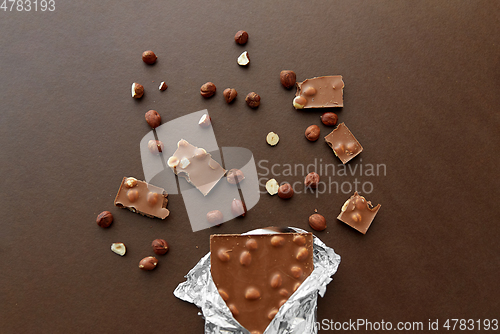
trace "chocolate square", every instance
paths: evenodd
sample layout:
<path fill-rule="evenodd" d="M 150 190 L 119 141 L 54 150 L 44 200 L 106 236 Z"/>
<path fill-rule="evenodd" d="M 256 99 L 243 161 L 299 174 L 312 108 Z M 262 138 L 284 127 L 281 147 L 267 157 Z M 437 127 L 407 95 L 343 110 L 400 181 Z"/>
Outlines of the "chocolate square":
<path fill-rule="evenodd" d="M 356 191 L 353 196 L 352 196 L 345 202 L 337 219 L 343 222 L 362 233 L 366 234 L 367 231 L 379 210 L 381 206 L 379 203 L 375 208 L 370 201 L 367 201 L 362 195 L 361 197 Z"/>
<path fill-rule="evenodd" d="M 340 123 L 331 133 L 324 137 L 324 138 L 327 143 L 332 149 L 337 157 L 345 164 L 363 151 L 363 148 L 357 140 L 344 123 Z"/>

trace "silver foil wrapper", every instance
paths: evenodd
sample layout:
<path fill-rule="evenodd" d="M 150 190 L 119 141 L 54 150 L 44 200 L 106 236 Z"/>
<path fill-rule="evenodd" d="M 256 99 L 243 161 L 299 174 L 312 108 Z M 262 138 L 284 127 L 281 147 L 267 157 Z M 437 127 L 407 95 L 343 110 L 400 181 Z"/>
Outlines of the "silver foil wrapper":
<path fill-rule="evenodd" d="M 310 275 L 280 309 L 263 334 L 308 334 L 317 333 L 316 318 L 317 298 L 318 294 L 323 297 L 327 286 L 332 280 L 331 276 L 336 272 L 340 262 L 340 257 L 332 248 L 328 247 L 318 238 L 314 236 L 313 254 L 314 270 Z M 194 304 L 200 308 L 205 321 L 205 334 L 229 333 L 234 334 L 249 334 L 249 332 L 236 321 L 220 295 L 212 279 L 210 269 L 210 253 L 208 253 L 192 268 L 186 276 L 186 281 L 178 285 L 174 292 L 175 297 Z M 291 228 L 265 228 L 251 231 L 245 234 L 261 234 L 285 232 L 297 232 L 301 233 L 308 232 L 301 229 Z"/>

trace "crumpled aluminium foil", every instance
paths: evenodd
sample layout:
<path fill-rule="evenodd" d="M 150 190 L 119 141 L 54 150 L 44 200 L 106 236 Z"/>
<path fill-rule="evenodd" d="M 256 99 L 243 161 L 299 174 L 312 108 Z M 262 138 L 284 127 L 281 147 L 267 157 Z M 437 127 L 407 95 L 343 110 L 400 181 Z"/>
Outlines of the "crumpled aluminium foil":
<path fill-rule="evenodd" d="M 314 236 L 313 254 L 314 270 L 310 275 L 280 309 L 263 334 L 308 334 L 317 333 L 316 320 L 317 294 L 323 297 L 327 286 L 332 280 L 331 276 L 336 272 L 340 262 L 340 257 L 332 248 L 328 247 L 318 238 Z M 187 280 L 177 286 L 173 294 L 180 299 L 194 304 L 201 308 L 205 322 L 205 334 L 216 334 L 220 333 L 235 334 L 249 334 L 249 332 L 236 321 L 220 295 L 212 279 L 210 271 L 210 253 L 208 253 L 194 266 L 186 276 Z M 266 229 L 260 229 L 246 233 L 253 234 L 277 233 Z M 308 232 L 297 228 L 288 228 L 290 232 L 297 232 L 302 233 Z"/>

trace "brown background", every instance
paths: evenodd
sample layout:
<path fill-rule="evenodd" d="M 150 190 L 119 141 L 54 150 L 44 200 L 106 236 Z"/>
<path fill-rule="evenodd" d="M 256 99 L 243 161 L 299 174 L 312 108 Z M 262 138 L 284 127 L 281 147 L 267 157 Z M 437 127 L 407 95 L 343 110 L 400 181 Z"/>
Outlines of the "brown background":
<path fill-rule="evenodd" d="M 175 298 L 171 292 L 208 249 L 210 233 L 238 233 L 267 225 L 293 226 L 309 229 L 306 218 L 316 209 L 328 219 L 328 230 L 315 234 L 342 256 L 342 262 L 324 298 L 318 301 L 318 319 L 386 321 L 422 321 L 427 326 L 428 319 L 467 318 L 499 318 L 499 173 L 499 119 L 500 2 L 493 1 L 310 1 L 306 2 L 200 1 L 56 1 L 56 12 L 0 12 L 0 108 L 1 180 L 0 288 L 2 333 L 157 333 L 202 333 L 204 322 L 195 306 Z M 349 165 L 386 164 L 386 176 L 337 176 L 331 180 L 373 182 L 374 188 L 368 199 L 383 206 L 366 236 L 335 220 L 348 194 L 298 194 L 288 202 L 265 194 L 245 218 L 229 222 L 216 230 L 191 231 L 181 195 L 170 195 L 171 216 L 164 221 L 150 219 L 113 207 L 113 200 L 123 175 L 144 178 L 138 142 L 149 130 L 143 115 L 149 108 L 159 111 L 164 122 L 208 107 L 219 146 L 239 146 L 249 148 L 257 159 L 276 163 L 309 164 L 316 158 L 335 165 L 339 162 L 324 142 L 308 143 L 302 133 L 309 124 L 318 124 L 325 136 L 331 129 L 320 124 L 320 111 L 295 111 L 291 105 L 294 92 L 283 89 L 278 81 L 281 69 L 293 69 L 300 80 L 321 75 L 342 74 L 346 83 L 344 108 L 338 113 L 364 147 L 364 152 Z M 136 268 L 141 257 L 151 255 L 150 242 L 157 237 L 165 238 L 172 247 L 154 272 L 144 272 Z M 106 209 L 115 215 L 115 223 L 107 230 L 96 227 L 95 216 Z M 243 103 L 245 94 L 254 90 L 262 96 L 262 105 L 254 112 Z M 219 87 L 216 96 L 206 101 L 199 94 L 200 85 L 211 80 Z M 144 83 L 146 94 L 140 102 L 130 98 L 130 86 L 133 81 Z M 153 49 L 160 58 L 155 66 L 146 66 L 139 57 L 145 49 Z M 221 93 L 225 87 L 235 87 L 240 94 L 234 104 L 226 106 Z M 246 29 L 251 36 L 246 47 L 237 46 L 232 39 L 238 29 Z M 129 248 L 123 259 L 109 251 L 111 242 L 124 242 Z M 246 70 L 235 63 L 238 54 L 248 49 L 252 62 Z M 278 147 L 267 146 L 264 136 L 272 130 L 282 137 Z M 302 181 L 302 175 L 291 177 L 275 176 L 280 182 Z M 156 87 L 164 79 L 170 87 L 161 93 Z"/>

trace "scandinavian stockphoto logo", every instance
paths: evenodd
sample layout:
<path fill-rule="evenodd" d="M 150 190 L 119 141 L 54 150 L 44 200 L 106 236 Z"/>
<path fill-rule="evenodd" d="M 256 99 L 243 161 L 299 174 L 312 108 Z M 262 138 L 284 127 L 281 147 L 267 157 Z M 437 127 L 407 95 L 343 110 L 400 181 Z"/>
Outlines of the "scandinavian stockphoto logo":
<path fill-rule="evenodd" d="M 260 196 L 257 169 L 252 152 L 246 148 L 238 147 L 219 147 L 212 126 L 203 127 L 198 124 L 203 115 L 208 115 L 208 110 L 200 110 L 165 123 L 145 135 L 140 142 L 140 151 L 145 180 L 153 185 L 164 188 L 169 195 L 181 194 L 186 208 L 191 226 L 194 232 L 214 226 L 207 221 L 206 214 L 211 211 L 218 210 L 222 212 L 225 221 L 229 221 L 235 217 L 231 211 L 231 205 L 234 199 L 241 200 L 248 211 L 255 206 L 259 200 Z M 197 183 L 196 187 L 189 183 L 185 177 L 177 177 L 173 171 L 168 165 L 168 160 L 178 148 L 178 142 L 183 139 L 195 147 L 202 148 L 221 166 L 227 170 L 235 168 L 243 172 L 245 179 L 237 185 L 231 184 L 223 176 L 205 196 L 198 188 L 205 186 L 191 178 L 192 183 Z M 160 140 L 163 144 L 162 153 L 158 155 L 152 154 L 148 147 L 149 140 Z M 198 162 L 192 159 L 193 166 Z"/>

